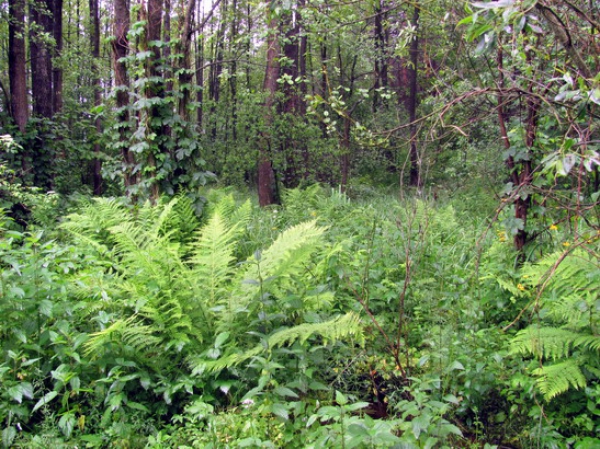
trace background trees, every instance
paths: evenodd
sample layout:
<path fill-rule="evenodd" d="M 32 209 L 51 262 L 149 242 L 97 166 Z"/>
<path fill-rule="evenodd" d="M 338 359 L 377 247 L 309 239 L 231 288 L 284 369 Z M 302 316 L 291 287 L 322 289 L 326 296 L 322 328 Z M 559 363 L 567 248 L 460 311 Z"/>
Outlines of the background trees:
<path fill-rule="evenodd" d="M 592 76 L 598 64 L 596 39 L 597 7 L 584 2 L 547 3 L 542 1 L 476 3 L 435 1 L 406 3 L 387 0 L 360 3 L 304 1 L 254 4 L 245 0 L 206 2 L 121 1 L 112 3 L 44 1 L 11 1 L 4 4 L 3 14 L 9 19 L 2 35 L 8 58 L 2 64 L 5 99 L 1 126 L 23 144 L 19 155 L 9 155 L 24 182 L 62 191 L 85 186 L 96 192 L 125 190 L 141 198 L 197 187 L 214 173 L 221 182 L 259 187 L 263 205 L 277 202 L 277 185 L 291 187 L 316 181 L 345 186 L 366 180 L 419 187 L 421 192 L 443 183 L 467 184 L 472 178 L 495 186 L 501 172 L 511 181 L 510 207 L 515 209 L 510 227 L 521 250 L 537 231 L 527 229 L 527 217 L 534 208 L 542 174 L 549 167 L 574 175 L 575 160 L 587 163 L 583 175 L 591 190 L 598 182 L 594 142 L 597 87 Z M 555 151 L 552 145 L 574 145 L 579 153 Z"/>

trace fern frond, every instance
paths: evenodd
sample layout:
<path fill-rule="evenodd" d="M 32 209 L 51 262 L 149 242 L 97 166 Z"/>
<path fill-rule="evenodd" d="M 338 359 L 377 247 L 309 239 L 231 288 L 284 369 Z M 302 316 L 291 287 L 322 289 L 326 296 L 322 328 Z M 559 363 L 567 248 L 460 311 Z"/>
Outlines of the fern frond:
<path fill-rule="evenodd" d="M 599 353 L 598 355 L 600 356 L 600 336 L 596 335 L 580 335 L 574 340 L 573 345 L 575 347 L 581 347 L 591 351 L 594 351 Z"/>
<path fill-rule="evenodd" d="M 228 318 L 232 318 L 234 313 L 245 309 L 253 298 L 266 289 L 273 289 L 277 283 L 281 283 L 284 278 L 289 277 L 298 272 L 298 269 L 308 263 L 311 254 L 316 251 L 326 228 L 317 226 L 315 221 L 308 221 L 287 229 L 280 234 L 274 243 L 259 256 L 259 260 L 250 260 L 246 269 L 242 274 L 242 279 L 247 282 L 240 285 L 239 292 L 236 296 L 231 298 L 228 310 Z"/>
<path fill-rule="evenodd" d="M 538 383 L 539 388 L 543 395 L 545 400 L 549 401 L 560 394 L 565 392 L 572 388 L 578 389 L 586 387 L 586 380 L 579 366 L 573 358 L 559 363 L 545 366 L 534 370 L 533 374 L 539 376 Z"/>
<path fill-rule="evenodd" d="M 150 327 L 138 324 L 137 317 L 134 315 L 126 319 L 121 319 L 116 321 L 104 330 L 91 334 L 89 340 L 85 342 L 84 346 L 86 356 L 96 357 L 100 356 L 103 349 L 114 342 L 122 342 L 129 345 L 137 351 L 144 351 L 157 345 L 160 339 L 152 335 L 152 331 Z"/>
<path fill-rule="evenodd" d="M 531 326 L 518 332 L 511 343 L 511 352 L 520 354 L 536 356 L 554 360 L 569 357 L 570 351 L 579 334 L 571 331 L 559 328 Z"/>
<path fill-rule="evenodd" d="M 363 328 L 359 316 L 352 312 L 321 323 L 304 323 L 293 327 L 280 330 L 268 337 L 266 344 L 260 344 L 247 351 L 229 354 L 216 360 L 198 360 L 192 363 L 194 365 L 193 370 L 195 374 L 203 372 L 215 372 L 238 365 L 266 351 L 286 345 L 290 345 L 297 341 L 304 343 L 313 336 L 318 336 L 322 338 L 325 344 L 332 343 L 351 337 L 357 338 L 360 343 L 364 342 Z"/>
<path fill-rule="evenodd" d="M 284 345 L 290 345 L 296 341 L 298 341 L 303 344 L 314 335 L 318 335 L 323 339 L 324 343 L 340 341 L 345 338 L 350 337 L 356 337 L 362 342 L 363 337 L 361 320 L 357 314 L 351 312 L 344 315 L 340 316 L 328 321 L 319 323 L 305 323 L 286 329 L 278 331 L 268 338 L 268 344 L 270 348 L 280 347 Z"/>
<path fill-rule="evenodd" d="M 215 213 L 203 228 L 198 240 L 194 245 L 193 254 L 191 260 L 193 266 L 192 273 L 196 280 L 201 283 L 206 297 L 206 304 L 213 307 L 219 303 L 223 293 L 228 285 L 232 272 L 231 265 L 233 261 L 234 239 L 236 235 L 235 229 L 227 229 L 225 222 L 219 213 Z"/>
<path fill-rule="evenodd" d="M 261 253 L 258 264 L 249 264 L 248 269 L 245 274 L 246 279 L 253 279 L 275 277 L 284 275 L 293 271 L 294 268 L 305 263 L 308 257 L 316 248 L 326 228 L 317 226 L 315 220 L 307 222 L 301 223 L 282 232 L 271 246 Z"/>

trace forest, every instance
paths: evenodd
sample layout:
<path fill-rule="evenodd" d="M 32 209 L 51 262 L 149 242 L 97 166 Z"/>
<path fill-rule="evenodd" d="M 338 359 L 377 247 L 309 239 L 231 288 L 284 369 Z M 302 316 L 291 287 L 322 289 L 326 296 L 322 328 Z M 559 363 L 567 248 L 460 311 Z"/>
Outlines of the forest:
<path fill-rule="evenodd" d="M 600 448 L 600 3 L 593 0 L 114 0 L 0 0 L 0 446 L 8 448 L 563 448 Z"/>

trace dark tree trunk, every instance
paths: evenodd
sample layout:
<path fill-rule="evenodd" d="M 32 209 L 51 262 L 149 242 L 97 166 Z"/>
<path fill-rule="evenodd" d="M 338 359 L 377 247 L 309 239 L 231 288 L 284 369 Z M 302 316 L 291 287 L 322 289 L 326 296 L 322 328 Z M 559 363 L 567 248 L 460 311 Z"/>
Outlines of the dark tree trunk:
<path fill-rule="evenodd" d="M 238 4 L 237 0 L 232 0 L 232 15 L 229 42 L 230 44 L 231 64 L 229 80 L 230 93 L 231 97 L 232 137 L 234 143 L 237 139 L 237 123 L 238 119 L 237 88 L 237 53 L 233 47 L 239 44 L 236 43 L 238 37 L 239 17 Z"/>
<path fill-rule="evenodd" d="M 121 149 L 124 167 L 124 182 L 127 190 L 138 182 L 138 175 L 133 173 L 136 161 L 134 155 L 129 149 L 129 137 L 128 133 L 129 125 L 129 82 L 126 64 L 124 60 L 128 54 L 128 41 L 127 36 L 130 25 L 129 5 L 127 0 L 115 0 L 114 5 L 115 23 L 114 33 L 115 37 L 112 43 L 113 59 L 115 83 L 117 112 L 117 119 L 120 138 L 119 144 Z"/>
<path fill-rule="evenodd" d="M 421 187 L 422 183 L 419 151 L 417 145 L 417 134 L 418 128 L 416 123 L 418 99 L 417 97 L 418 85 L 419 37 L 420 5 L 417 0 L 414 5 L 413 18 L 413 25 L 415 29 L 415 34 L 411 42 L 410 47 L 409 92 L 407 108 L 409 113 L 410 147 L 409 151 L 410 167 L 410 175 L 409 182 L 411 186 Z"/>
<path fill-rule="evenodd" d="M 94 105 L 99 107 L 102 103 L 102 99 L 98 64 L 100 56 L 100 26 L 98 0 L 89 0 L 90 26 L 90 43 L 92 58 L 92 70 L 93 74 L 92 85 L 94 93 Z M 101 195 L 103 191 L 103 186 L 101 170 L 102 168 L 102 163 L 98 156 L 100 153 L 100 144 L 96 141 L 94 144 L 94 153 L 95 157 L 92 164 L 93 191 L 94 195 Z M 95 120 L 95 126 L 97 137 L 101 135 L 102 131 L 101 119 L 98 116 Z"/>
<path fill-rule="evenodd" d="M 381 99 L 378 88 L 387 88 L 389 84 L 388 81 L 388 71 L 386 50 L 387 44 L 387 40 L 384 25 L 386 18 L 386 14 L 384 10 L 384 4 L 383 0 L 375 0 L 374 16 L 374 37 L 375 59 L 374 70 L 375 68 L 375 80 L 373 100 L 373 111 L 375 112 L 377 108 L 381 103 Z"/>
<path fill-rule="evenodd" d="M 145 42 L 148 51 L 152 53 L 152 57 L 145 59 L 145 64 L 147 80 L 146 87 L 144 94 L 148 99 L 157 98 L 162 98 L 164 95 L 164 85 L 162 79 L 159 81 L 161 74 L 158 68 L 161 55 L 160 48 L 154 43 L 160 41 L 162 25 L 163 0 L 147 0 L 147 20 Z M 161 121 L 162 109 L 163 105 L 154 105 L 149 108 L 148 115 L 149 131 L 155 135 L 150 145 L 151 149 L 147 162 L 148 166 L 153 170 L 152 175 L 152 180 L 150 186 L 150 197 L 152 201 L 157 201 L 159 194 L 159 186 L 156 178 L 157 162 L 157 154 L 166 152 L 162 146 L 165 133 L 165 127 Z"/>
<path fill-rule="evenodd" d="M 49 118 L 53 117 L 53 99 L 51 50 L 44 35 L 48 34 L 53 35 L 54 30 L 51 12 L 47 2 L 43 0 L 34 0 L 30 5 L 30 15 L 32 23 L 30 27 L 30 46 L 32 89 L 33 114 L 40 117 Z"/>
<path fill-rule="evenodd" d="M 9 66 L 10 107 L 13 120 L 21 132 L 24 133 L 28 119 L 27 85 L 26 74 L 26 54 L 24 34 L 25 0 L 9 0 L 9 54 L 8 52 Z"/>
<path fill-rule="evenodd" d="M 285 64 L 281 69 L 281 73 L 287 78 L 291 79 L 291 84 L 286 81 L 283 84 L 283 90 L 284 98 L 282 106 L 282 111 L 287 117 L 286 122 L 290 128 L 294 127 L 300 118 L 299 113 L 301 99 L 299 93 L 297 81 L 299 74 L 299 19 L 295 10 L 291 9 L 285 13 L 281 22 L 281 29 L 284 34 L 284 39 L 283 54 L 285 58 Z M 298 162 L 297 157 L 299 142 L 288 131 L 282 139 L 282 145 L 281 152 L 285 155 L 286 165 L 283 175 L 282 181 L 284 186 L 290 188 L 295 187 L 299 184 L 298 173 Z"/>
<path fill-rule="evenodd" d="M 307 108 L 305 99 L 307 95 L 307 63 L 308 39 L 306 30 L 300 28 L 299 59 L 298 63 L 299 69 L 299 76 L 301 80 L 300 88 L 301 100 L 298 106 L 298 115 L 305 120 Z M 307 142 L 303 140 L 300 144 L 304 168 L 303 173 L 303 177 L 305 180 L 309 178 L 310 172 L 309 165 L 310 159 Z M 306 0 L 298 0 L 299 19 L 301 28 L 303 26 L 302 17 L 302 12 L 306 5 Z"/>
<path fill-rule="evenodd" d="M 189 116 L 188 109 L 191 98 L 192 82 L 193 77 L 191 69 L 191 40 L 193 32 L 195 7 L 195 0 L 190 0 L 188 3 L 180 25 L 181 31 L 179 53 L 181 56 L 181 61 L 179 73 L 179 80 L 180 97 L 178 107 L 178 112 L 184 121 L 189 121 Z"/>
<path fill-rule="evenodd" d="M 262 141 L 259 147 L 258 174 L 258 189 L 259 203 L 261 207 L 279 203 L 275 175 L 272 163 L 272 156 L 271 152 L 272 146 L 272 132 L 273 118 L 277 89 L 277 81 L 279 77 L 279 64 L 278 60 L 280 52 L 279 46 L 278 25 L 277 19 L 271 10 L 270 1 L 266 0 L 267 13 L 269 18 L 268 24 L 267 53 L 266 70 L 263 88 L 267 95 L 267 98 L 264 105 L 265 123 L 265 128 L 262 134 Z"/>
<path fill-rule="evenodd" d="M 164 61 L 164 71 L 163 76 L 165 80 L 165 88 L 166 92 L 171 92 L 173 89 L 173 74 L 172 69 L 173 61 L 171 61 L 171 45 L 170 47 L 171 39 L 171 0 L 164 0 L 163 28 L 163 34 L 162 39 L 164 46 L 162 49 L 162 57 Z"/>
<path fill-rule="evenodd" d="M 197 40 L 196 57 L 196 69 L 195 73 L 196 77 L 196 84 L 198 88 L 196 96 L 196 99 L 198 106 L 196 113 L 196 117 L 198 126 L 202 133 L 203 127 L 203 117 L 204 85 L 204 41 L 203 30 L 200 30 Z"/>
<path fill-rule="evenodd" d="M 62 19 L 63 5 L 63 0 L 52 0 L 52 7 L 53 33 L 55 44 L 52 55 L 53 58 L 61 57 L 63 46 L 63 23 Z M 53 64 L 52 69 L 52 78 L 53 112 L 58 113 L 62 112 L 63 102 L 63 71 L 59 64 Z"/>

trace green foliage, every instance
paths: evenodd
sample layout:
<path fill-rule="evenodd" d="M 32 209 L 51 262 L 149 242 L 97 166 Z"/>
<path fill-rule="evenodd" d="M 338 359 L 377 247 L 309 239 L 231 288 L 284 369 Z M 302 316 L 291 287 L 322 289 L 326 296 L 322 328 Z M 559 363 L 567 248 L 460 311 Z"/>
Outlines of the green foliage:
<path fill-rule="evenodd" d="M 550 400 L 572 388 L 581 389 L 587 385 L 587 379 L 599 380 L 600 374 L 600 340 L 597 335 L 598 325 L 597 311 L 598 301 L 596 290 L 598 283 L 598 258 L 595 246 L 588 246 L 586 251 L 577 249 L 569 253 L 559 252 L 548 255 L 537 263 L 523 268 L 523 282 L 536 291 L 534 300 L 538 309 L 539 322 L 519 332 L 514 339 L 512 345 L 512 353 L 536 356 L 544 364 L 532 372 L 538 379 L 539 388 L 546 400 Z"/>

